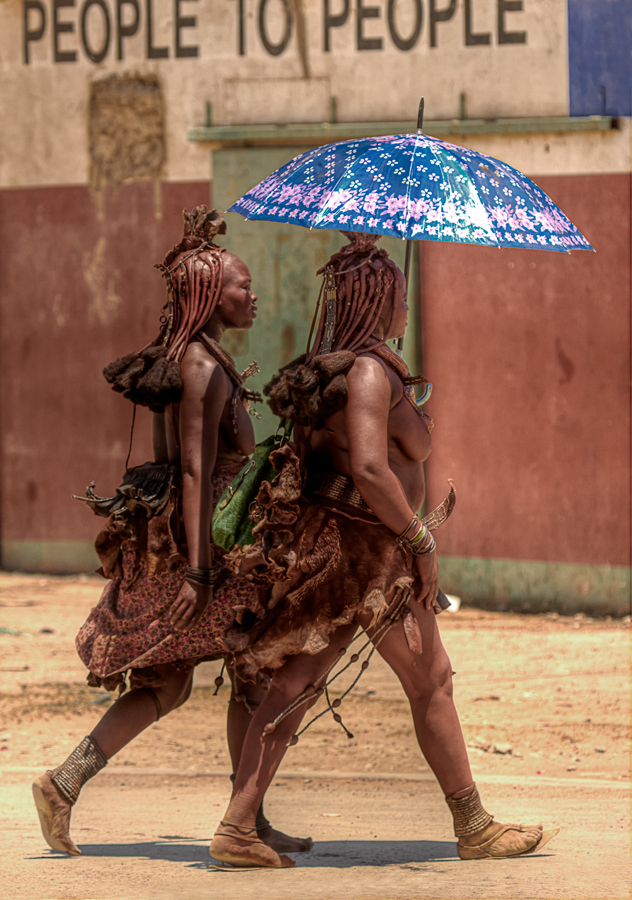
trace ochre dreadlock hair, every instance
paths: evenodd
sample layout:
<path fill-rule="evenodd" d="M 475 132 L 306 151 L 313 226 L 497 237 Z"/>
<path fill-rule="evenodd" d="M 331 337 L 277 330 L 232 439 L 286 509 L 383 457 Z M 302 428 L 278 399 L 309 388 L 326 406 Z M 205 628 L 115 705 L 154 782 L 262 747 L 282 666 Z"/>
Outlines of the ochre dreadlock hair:
<path fill-rule="evenodd" d="M 325 278 L 312 324 L 309 344 L 318 319 L 314 342 L 306 354 L 290 363 L 264 388 L 271 411 L 281 417 L 318 430 L 327 418 L 346 405 L 348 395 L 346 378 L 359 352 L 379 350 L 385 342 L 372 336 L 383 313 L 387 297 L 396 280 L 398 269 L 385 251 L 374 247 L 379 236 L 344 232 L 351 242 L 337 252 L 317 274 L 324 274 Z M 336 302 L 335 321 L 330 343 L 327 325 L 327 303 L 321 303 L 328 276 L 333 276 L 336 286 Z M 395 309 L 393 303 L 387 332 L 388 337 L 392 325 Z"/>
<path fill-rule="evenodd" d="M 226 234 L 226 225 L 220 211 L 201 205 L 188 212 L 183 210 L 184 225 L 183 238 L 167 254 L 162 264 L 157 264 L 167 282 L 168 300 L 164 307 L 158 336 L 141 350 L 117 359 L 104 368 L 103 374 L 113 388 L 135 403 L 147 406 L 154 411 L 161 412 L 167 404 L 180 401 L 182 390 L 180 362 L 191 339 L 209 319 L 217 305 L 223 282 L 223 255 L 226 249 L 213 243 L 216 234 Z"/>
<path fill-rule="evenodd" d="M 336 319 L 331 351 L 346 350 L 356 352 L 361 348 L 367 350 L 364 345 L 373 333 L 383 312 L 389 290 L 396 280 L 398 268 L 385 251 L 374 246 L 380 236 L 351 232 L 342 232 L 351 242 L 339 250 L 317 274 L 332 273 L 336 284 L 337 298 Z M 326 305 L 323 303 L 314 343 L 307 357 L 309 361 L 321 353 L 326 323 Z M 393 307 L 387 335 L 390 331 L 394 313 Z M 384 341 L 372 341 L 375 347 Z M 321 288 L 320 306 L 323 291 Z M 314 321 L 318 315 L 317 308 Z"/>

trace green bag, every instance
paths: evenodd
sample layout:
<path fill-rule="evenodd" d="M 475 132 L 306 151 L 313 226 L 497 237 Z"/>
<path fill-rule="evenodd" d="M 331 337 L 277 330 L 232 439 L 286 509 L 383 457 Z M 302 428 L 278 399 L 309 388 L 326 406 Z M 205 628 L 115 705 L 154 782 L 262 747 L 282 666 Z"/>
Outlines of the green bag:
<path fill-rule="evenodd" d="M 250 516 L 250 509 L 264 480 L 272 481 L 277 473 L 269 460 L 270 454 L 290 439 L 293 423 L 284 419 L 275 433 L 256 445 L 252 458 L 246 464 L 225 490 L 215 508 L 212 523 L 212 536 L 214 543 L 229 553 L 236 544 L 241 546 L 254 543 L 255 539 L 252 532 L 254 523 Z"/>

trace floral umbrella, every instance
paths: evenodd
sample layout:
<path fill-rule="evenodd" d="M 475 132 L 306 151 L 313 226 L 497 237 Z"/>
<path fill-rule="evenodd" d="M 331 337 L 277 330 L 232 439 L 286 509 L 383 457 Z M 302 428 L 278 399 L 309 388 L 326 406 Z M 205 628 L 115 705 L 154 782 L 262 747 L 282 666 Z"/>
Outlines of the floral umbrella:
<path fill-rule="evenodd" d="M 420 133 L 358 139 L 329 144 L 301 154 L 258 183 L 228 209 L 250 219 L 286 222 L 306 227 L 365 232 L 411 239 L 569 252 L 573 249 L 594 249 L 558 207 L 533 181 L 512 167 L 489 156 Z"/>
<path fill-rule="evenodd" d="M 420 103 L 416 133 L 350 140 L 329 144 L 301 154 L 265 178 L 229 207 L 229 211 L 242 214 L 245 218 L 290 223 L 307 227 L 361 232 L 398 237 L 407 240 L 404 274 L 408 282 L 413 239 L 566 252 L 573 249 L 594 250 L 590 243 L 540 187 L 516 169 L 492 157 L 422 134 L 424 99 Z M 404 339 L 400 339 L 397 346 L 401 354 Z"/>

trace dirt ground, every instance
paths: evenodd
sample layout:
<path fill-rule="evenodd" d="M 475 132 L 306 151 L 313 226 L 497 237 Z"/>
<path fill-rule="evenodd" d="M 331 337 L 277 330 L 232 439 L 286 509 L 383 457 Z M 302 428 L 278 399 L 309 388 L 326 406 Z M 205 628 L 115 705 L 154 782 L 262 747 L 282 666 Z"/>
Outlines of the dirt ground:
<path fill-rule="evenodd" d="M 75 838 L 85 849 L 81 860 L 63 860 L 43 845 L 31 804 L 29 786 L 33 774 L 63 760 L 112 701 L 108 693 L 85 687 L 85 672 L 74 651 L 74 635 L 99 596 L 103 580 L 84 576 L 68 578 L 0 574 L 0 769 L 10 830 L 10 865 L 3 876 L 3 895 L 28 900 L 55 898 L 238 897 L 276 900 L 300 894 L 309 898 L 482 897 L 628 897 L 629 699 L 629 621 L 495 613 L 469 608 L 441 615 L 440 628 L 454 668 L 456 698 L 477 781 L 491 811 L 511 821 L 533 817 L 564 829 L 548 851 L 523 860 L 458 865 L 449 820 L 440 792 L 418 750 L 406 701 L 398 682 L 377 656 L 339 711 L 355 739 L 349 740 L 328 714 L 317 720 L 288 754 L 269 795 L 268 810 L 283 827 L 298 833 L 311 830 L 318 845 L 293 872 L 219 873 L 208 869 L 207 844 L 229 794 L 229 761 L 224 734 L 227 688 L 212 696 L 219 663 L 199 666 L 191 701 L 137 738 L 85 790 L 72 818 Z M 471 879 L 472 865 L 486 877 Z"/>

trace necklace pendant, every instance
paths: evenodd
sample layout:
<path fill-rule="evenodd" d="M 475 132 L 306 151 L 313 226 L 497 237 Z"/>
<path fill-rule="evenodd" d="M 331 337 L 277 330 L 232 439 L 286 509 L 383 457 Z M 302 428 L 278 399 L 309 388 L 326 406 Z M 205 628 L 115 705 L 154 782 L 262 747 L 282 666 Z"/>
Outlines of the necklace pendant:
<path fill-rule="evenodd" d="M 245 380 L 255 374 L 259 373 L 260 369 L 256 360 L 253 360 L 243 371 L 241 374 L 241 379 Z"/>

